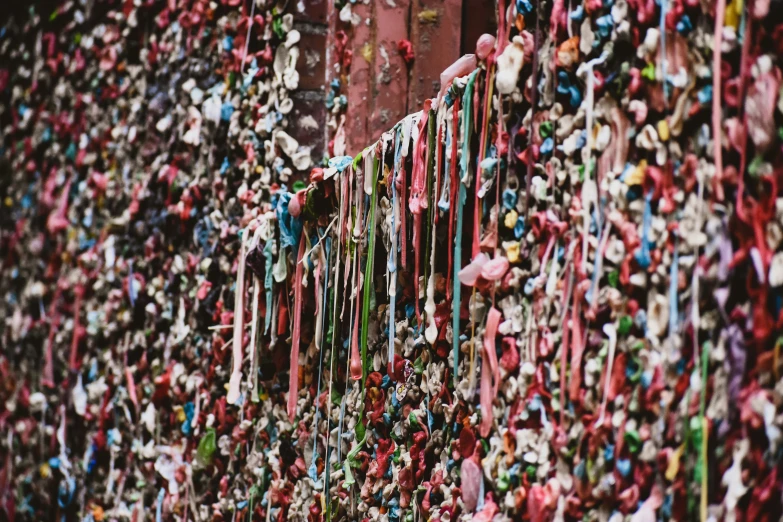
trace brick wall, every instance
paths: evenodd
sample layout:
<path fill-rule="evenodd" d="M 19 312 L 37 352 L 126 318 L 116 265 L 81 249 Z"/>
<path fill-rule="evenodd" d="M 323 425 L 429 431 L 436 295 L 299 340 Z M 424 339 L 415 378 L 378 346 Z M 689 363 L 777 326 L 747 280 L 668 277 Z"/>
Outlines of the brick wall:
<path fill-rule="evenodd" d="M 305 11 L 297 16 L 296 27 L 302 34 L 300 61 L 300 91 L 294 94 L 295 112 L 293 135 L 303 144 L 314 144 L 313 159 L 321 158 L 333 133 L 327 129 L 328 114 L 324 104 L 327 84 L 335 78 L 341 80 L 342 92 L 348 99 L 345 125 L 347 154 L 353 155 L 406 115 L 419 109 L 425 100 L 436 95 L 440 87 L 439 78 L 441 72 L 463 54 L 473 52 L 476 39 L 484 32 L 494 33 L 496 25 L 495 2 L 484 0 L 361 0 L 350 6 L 357 24 L 341 22 L 332 0 L 308 0 Z M 350 72 L 334 70 L 335 35 L 341 30 L 349 37 L 347 46 L 353 54 Z M 415 57 L 412 63 L 406 63 L 397 47 L 401 40 L 411 41 Z"/>

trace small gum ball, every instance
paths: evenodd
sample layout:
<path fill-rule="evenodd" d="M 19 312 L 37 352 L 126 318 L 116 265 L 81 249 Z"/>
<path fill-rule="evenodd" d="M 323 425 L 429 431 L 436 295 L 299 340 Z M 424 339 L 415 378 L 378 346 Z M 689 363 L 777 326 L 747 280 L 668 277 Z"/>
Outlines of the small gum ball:
<path fill-rule="evenodd" d="M 300 216 L 301 210 L 301 203 L 298 194 L 290 199 L 288 206 L 288 210 L 291 216 L 296 217 Z"/>
<path fill-rule="evenodd" d="M 324 178 L 324 169 L 318 167 L 311 169 L 310 177 L 310 181 L 311 183 L 315 183 L 322 182 Z"/>
<path fill-rule="evenodd" d="M 487 58 L 494 48 L 496 39 L 495 36 L 485 33 L 480 36 L 477 41 L 476 48 L 476 54 L 479 59 L 483 60 Z"/>

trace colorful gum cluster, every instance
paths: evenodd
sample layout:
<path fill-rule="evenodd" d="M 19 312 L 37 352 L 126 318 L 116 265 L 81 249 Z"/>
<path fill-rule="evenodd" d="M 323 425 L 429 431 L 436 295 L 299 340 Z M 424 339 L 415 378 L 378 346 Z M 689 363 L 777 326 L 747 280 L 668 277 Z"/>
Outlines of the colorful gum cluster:
<path fill-rule="evenodd" d="M 442 73 L 440 94 L 354 156 L 336 156 L 287 189 L 290 174 L 310 168 L 309 151 L 284 133 L 287 92 L 295 87 L 296 40 L 288 17 L 270 5 L 254 25 L 235 5 L 173 3 L 155 38 L 131 39 L 145 8 L 114 11 L 109 24 L 80 33 L 81 8 L 69 4 L 77 42 L 60 42 L 52 53 L 27 47 L 41 20 L 0 51 L 23 65 L 0 76 L 12 102 L 4 108 L 3 269 L 2 446 L 0 505 L 9 519 L 39 520 L 51 513 L 70 520 L 532 521 L 774 521 L 782 516 L 780 347 L 783 342 L 783 209 L 780 138 L 782 21 L 768 2 L 595 1 L 521 0 L 498 8 L 499 31 Z M 237 54 L 243 30 L 255 35 L 260 51 Z M 130 40 L 145 44 L 131 59 Z"/>

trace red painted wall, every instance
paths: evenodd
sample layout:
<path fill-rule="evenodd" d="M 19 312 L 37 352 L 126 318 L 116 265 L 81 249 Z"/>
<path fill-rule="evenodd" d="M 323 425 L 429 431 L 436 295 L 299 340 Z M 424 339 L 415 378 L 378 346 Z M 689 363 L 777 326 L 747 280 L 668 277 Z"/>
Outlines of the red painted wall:
<path fill-rule="evenodd" d="M 339 12 L 343 5 L 335 6 L 333 0 L 309 0 L 303 13 L 297 15 L 297 27 L 302 34 L 300 64 L 300 91 L 294 95 L 298 117 L 294 135 L 303 143 L 313 143 L 321 138 L 316 147 L 319 151 L 327 150 L 329 140 L 333 139 L 341 114 L 335 113 L 329 126 L 330 115 L 323 102 L 319 105 L 316 100 L 325 100 L 332 80 L 340 79 L 342 94 L 348 98 L 345 113 L 346 154 L 354 155 L 407 114 L 419 110 L 425 100 L 436 95 L 440 87 L 440 73 L 463 54 L 473 52 L 476 39 L 484 32 L 494 33 L 496 25 L 496 2 L 483 0 L 367 0 L 351 4 L 352 22 L 340 21 Z M 341 30 L 347 37 L 346 52 L 350 53 L 350 68 L 346 70 L 338 65 L 344 58 L 338 54 L 337 36 Z M 415 58 L 408 64 L 398 49 L 399 41 L 410 41 Z M 320 124 L 318 129 L 312 129 L 312 119 L 302 119 L 309 114 Z"/>

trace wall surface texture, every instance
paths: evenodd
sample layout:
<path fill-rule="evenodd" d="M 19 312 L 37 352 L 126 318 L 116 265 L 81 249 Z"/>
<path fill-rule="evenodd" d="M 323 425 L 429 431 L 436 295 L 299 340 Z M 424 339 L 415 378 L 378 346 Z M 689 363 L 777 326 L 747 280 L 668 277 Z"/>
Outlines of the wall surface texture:
<path fill-rule="evenodd" d="M 43 0 L 0 7 L 0 465 L 0 521 L 232 521 L 530 522 L 779 521 L 783 515 L 781 347 L 783 343 L 783 10 L 780 1 L 610 0 L 339 0 Z"/>

